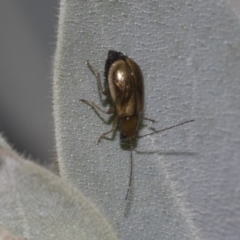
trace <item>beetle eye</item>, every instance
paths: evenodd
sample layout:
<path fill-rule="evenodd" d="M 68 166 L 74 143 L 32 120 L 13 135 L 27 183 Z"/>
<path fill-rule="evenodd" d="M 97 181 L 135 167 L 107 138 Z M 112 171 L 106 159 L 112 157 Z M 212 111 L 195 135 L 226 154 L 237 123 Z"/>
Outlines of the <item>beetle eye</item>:
<path fill-rule="evenodd" d="M 120 137 L 121 140 L 127 139 L 127 135 L 126 134 L 122 134 L 121 132 Z"/>
<path fill-rule="evenodd" d="M 137 129 L 138 124 L 138 120 L 139 120 L 138 116 L 130 116 L 132 117 L 127 117 L 121 118 L 119 122 L 120 132 L 120 139 L 129 139 L 134 137 Z"/>

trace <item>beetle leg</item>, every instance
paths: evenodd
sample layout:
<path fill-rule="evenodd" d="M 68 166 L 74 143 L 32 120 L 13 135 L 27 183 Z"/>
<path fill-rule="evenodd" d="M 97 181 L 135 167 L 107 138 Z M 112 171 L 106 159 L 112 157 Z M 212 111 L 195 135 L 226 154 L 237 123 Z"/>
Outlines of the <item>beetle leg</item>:
<path fill-rule="evenodd" d="M 102 85 L 99 72 L 93 67 L 93 64 L 92 66 L 88 60 L 87 63 L 87 64 L 89 68 L 95 76 L 97 80 L 98 84 L 99 87 L 102 94 L 104 95 L 108 95 L 108 92 L 106 88 L 104 91 Z"/>
<path fill-rule="evenodd" d="M 152 122 L 154 123 L 158 122 L 156 120 L 144 117 L 142 118 L 145 120 L 147 120 Z"/>
<path fill-rule="evenodd" d="M 107 111 L 103 110 L 98 106 L 94 103 L 90 101 L 83 99 L 79 99 L 79 101 L 81 101 L 87 104 L 96 109 L 97 109 L 102 112 L 106 114 L 111 114 L 115 113 L 115 108 L 113 106 L 108 109 Z"/>
<path fill-rule="evenodd" d="M 113 112 L 108 112 L 112 109 L 111 108 L 107 111 L 103 110 L 98 106 L 94 103 L 90 101 L 83 99 L 79 99 L 79 101 L 83 102 L 89 105 L 95 109 L 96 109 L 106 114 L 110 114 Z"/>
<path fill-rule="evenodd" d="M 98 140 L 98 143 L 96 144 L 99 144 L 102 138 L 108 134 L 115 131 L 117 127 L 118 123 L 118 117 L 115 117 L 114 121 L 113 122 L 111 130 L 108 131 L 102 134 L 101 135 Z"/>

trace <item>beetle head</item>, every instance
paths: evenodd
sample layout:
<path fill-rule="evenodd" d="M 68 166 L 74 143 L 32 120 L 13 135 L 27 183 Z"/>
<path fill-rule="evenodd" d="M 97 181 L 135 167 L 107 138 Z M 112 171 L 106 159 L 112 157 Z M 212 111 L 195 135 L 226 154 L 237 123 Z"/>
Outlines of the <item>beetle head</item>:
<path fill-rule="evenodd" d="M 128 139 L 130 139 L 134 137 L 138 126 L 139 118 L 138 116 L 131 116 L 129 117 L 124 117 L 119 119 L 120 137 L 121 140 Z"/>

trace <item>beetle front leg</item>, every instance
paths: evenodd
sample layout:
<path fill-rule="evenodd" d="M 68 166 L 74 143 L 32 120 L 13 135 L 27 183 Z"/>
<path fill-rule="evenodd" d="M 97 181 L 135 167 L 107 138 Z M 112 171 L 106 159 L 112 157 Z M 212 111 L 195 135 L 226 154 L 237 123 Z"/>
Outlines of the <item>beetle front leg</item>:
<path fill-rule="evenodd" d="M 106 111 L 101 109 L 101 108 L 94 103 L 90 101 L 83 99 L 79 99 L 79 101 L 83 102 L 89 105 L 95 109 L 96 109 L 106 114 L 110 114 L 114 113 L 115 109 L 111 107 L 110 109 Z"/>
<path fill-rule="evenodd" d="M 98 84 L 99 87 L 102 94 L 104 95 L 108 95 L 109 93 L 107 89 L 103 90 L 103 89 L 101 81 L 99 72 L 93 67 L 93 64 L 92 66 L 88 60 L 87 63 L 87 64 L 89 68 L 95 76 L 97 80 Z"/>
<path fill-rule="evenodd" d="M 101 135 L 98 140 L 98 143 L 96 144 L 99 144 L 102 138 L 106 136 L 108 134 L 115 131 L 117 127 L 118 123 L 118 117 L 116 116 L 113 122 L 111 130 L 106 132 L 102 134 Z"/>

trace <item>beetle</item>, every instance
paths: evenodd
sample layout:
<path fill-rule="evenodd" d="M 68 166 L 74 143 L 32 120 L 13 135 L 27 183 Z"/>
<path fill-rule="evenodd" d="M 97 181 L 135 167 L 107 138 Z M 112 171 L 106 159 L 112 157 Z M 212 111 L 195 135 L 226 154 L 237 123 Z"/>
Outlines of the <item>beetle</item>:
<path fill-rule="evenodd" d="M 113 50 L 109 50 L 107 60 L 106 58 L 104 76 L 106 84 L 106 89 L 103 89 L 99 72 L 87 60 L 87 65 L 96 77 L 100 90 L 103 95 L 110 96 L 111 101 L 111 105 L 108 111 L 103 110 L 93 102 L 83 99 L 79 99 L 79 101 L 86 103 L 95 109 L 107 114 L 115 114 L 111 130 L 101 134 L 98 140 L 98 144 L 106 135 L 115 131 L 119 126 L 120 136 L 120 140 L 129 140 L 131 150 L 130 157 L 130 173 L 127 192 L 126 195 L 125 200 L 127 200 L 131 186 L 133 163 L 133 158 L 132 154 L 133 148 L 132 140 L 135 138 L 140 138 L 168 130 L 195 120 L 190 120 L 156 131 L 141 136 L 137 136 L 139 122 L 141 118 L 152 122 L 156 122 L 155 120 L 147 118 L 141 116 L 144 106 L 144 84 L 142 71 L 136 62 L 122 53 Z"/>

